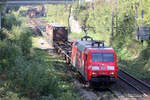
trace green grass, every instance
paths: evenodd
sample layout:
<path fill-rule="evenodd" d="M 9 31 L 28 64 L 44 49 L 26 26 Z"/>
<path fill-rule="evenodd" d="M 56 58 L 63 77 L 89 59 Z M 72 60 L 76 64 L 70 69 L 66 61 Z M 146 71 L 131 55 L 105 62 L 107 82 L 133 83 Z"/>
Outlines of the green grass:
<path fill-rule="evenodd" d="M 40 37 L 32 37 L 32 44 L 34 48 L 38 48 L 39 46 L 37 42 L 38 42 L 38 40 L 42 37 L 38 36 Z"/>

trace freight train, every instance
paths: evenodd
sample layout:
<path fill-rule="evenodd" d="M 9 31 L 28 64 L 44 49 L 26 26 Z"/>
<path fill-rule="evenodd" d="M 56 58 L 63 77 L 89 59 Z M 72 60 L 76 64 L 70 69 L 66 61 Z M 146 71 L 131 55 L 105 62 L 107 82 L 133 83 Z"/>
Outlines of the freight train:
<path fill-rule="evenodd" d="M 96 86 L 102 83 L 104 84 L 107 83 L 112 83 L 117 81 L 117 56 L 113 48 L 110 47 L 105 44 L 104 41 L 100 41 L 94 40 L 91 37 L 87 36 L 82 37 L 81 40 L 76 40 L 72 43 L 68 41 L 68 32 L 66 27 L 56 24 L 46 24 L 46 31 L 47 32 L 43 33 L 44 37 L 48 40 L 49 43 L 53 45 L 55 49 L 56 49 L 60 52 L 63 53 L 66 58 L 67 62 L 71 63 L 71 64 L 82 76 L 87 83 L 90 83 L 90 85 L 96 85 Z"/>

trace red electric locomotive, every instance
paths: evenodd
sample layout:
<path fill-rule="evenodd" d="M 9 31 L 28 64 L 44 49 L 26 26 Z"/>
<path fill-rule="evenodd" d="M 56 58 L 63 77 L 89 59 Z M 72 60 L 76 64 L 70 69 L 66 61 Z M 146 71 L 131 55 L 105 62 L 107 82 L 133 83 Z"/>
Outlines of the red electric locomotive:
<path fill-rule="evenodd" d="M 80 72 L 83 77 L 84 77 L 85 81 L 89 82 L 91 84 L 96 82 L 97 83 L 105 83 L 103 82 L 111 83 L 116 81 L 117 79 L 117 59 L 115 51 L 110 47 L 104 44 L 104 41 L 96 41 L 91 38 L 92 37 L 86 36 L 82 38 L 80 39 L 82 40 L 78 40 L 74 41 L 72 48 L 72 52 L 71 61 L 72 65 Z M 92 40 L 87 40 L 88 38 Z"/>

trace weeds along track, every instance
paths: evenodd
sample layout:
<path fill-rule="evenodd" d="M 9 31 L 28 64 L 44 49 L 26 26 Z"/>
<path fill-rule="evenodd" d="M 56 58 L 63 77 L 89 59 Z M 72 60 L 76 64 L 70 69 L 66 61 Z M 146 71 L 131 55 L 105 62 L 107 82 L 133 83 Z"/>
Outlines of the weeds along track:
<path fill-rule="evenodd" d="M 109 88 L 108 87 L 108 92 L 109 90 L 111 94 L 112 93 L 116 100 L 123 100 L 125 98 L 123 96 L 119 96 L 121 95 L 120 92 L 114 91 L 113 89 Z"/>
<path fill-rule="evenodd" d="M 135 78 L 126 72 L 120 69 L 118 69 L 118 76 L 119 80 L 123 82 L 129 87 L 126 88 L 131 87 L 132 87 L 133 90 L 136 91 L 144 97 L 150 97 L 150 86 L 142 81 L 138 79 Z M 67 63 L 70 64 L 71 62 L 72 45 L 72 42 L 68 41 L 59 41 L 55 42 L 54 40 L 53 45 L 54 49 L 59 53 L 63 55 Z M 47 22 L 40 20 L 38 20 L 34 18 L 30 19 L 27 19 L 30 21 L 27 21 L 35 27 L 42 32 L 43 30 L 44 32 L 43 28 L 40 28 L 44 26 L 45 27 Z M 108 91 L 113 94 L 113 97 L 117 99 L 115 100 L 122 100 L 124 99 L 120 96 L 119 96 L 117 92 L 121 92 L 119 91 L 115 91 L 114 89 L 108 88 Z M 101 92 L 98 91 L 96 92 L 93 90 L 90 90 L 90 92 L 92 91 L 94 95 L 95 93 L 97 96 L 97 98 L 101 96 Z M 83 84 L 82 81 L 79 79 L 80 83 Z M 76 79 L 78 79 L 78 78 L 76 78 L 73 76 L 75 80 Z M 96 100 L 101 100 L 100 98 Z M 71 74 L 73 75 L 74 75 L 75 74 Z M 86 100 L 85 98 L 84 100 Z M 91 100 L 90 98 L 89 100 Z"/>
<path fill-rule="evenodd" d="M 136 90 L 140 93 L 145 97 L 146 97 L 150 96 L 150 86 L 144 82 L 132 76 L 128 73 L 124 71 L 121 69 L 119 69 L 118 72 L 118 78 L 123 81 L 130 86 Z"/>

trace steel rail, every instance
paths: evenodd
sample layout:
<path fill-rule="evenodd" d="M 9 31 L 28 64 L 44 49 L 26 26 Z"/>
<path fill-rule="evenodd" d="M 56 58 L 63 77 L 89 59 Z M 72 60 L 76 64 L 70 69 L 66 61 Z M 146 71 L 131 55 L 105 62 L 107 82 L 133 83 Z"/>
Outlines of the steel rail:
<path fill-rule="evenodd" d="M 125 71 L 121 69 L 118 70 L 124 73 L 130 77 L 137 81 L 145 86 L 150 89 L 150 85 L 149 85 L 143 81 L 139 79 L 136 78 Z"/>
<path fill-rule="evenodd" d="M 119 78 L 126 83 L 136 90 L 140 93 L 141 93 L 143 97 L 147 97 L 148 95 L 144 92 L 139 89 L 135 86 L 127 81 L 127 80 L 122 78 L 122 77 L 118 75 L 118 79 Z"/>
<path fill-rule="evenodd" d="M 107 89 L 114 95 L 114 98 L 115 96 L 118 100 L 122 100 L 122 98 L 121 98 L 117 95 L 115 91 L 114 91 L 110 88 Z"/>

